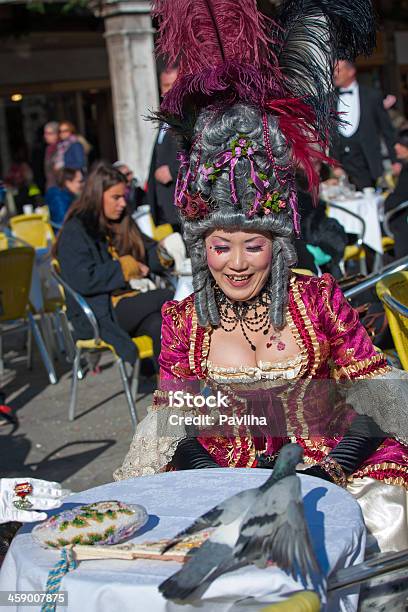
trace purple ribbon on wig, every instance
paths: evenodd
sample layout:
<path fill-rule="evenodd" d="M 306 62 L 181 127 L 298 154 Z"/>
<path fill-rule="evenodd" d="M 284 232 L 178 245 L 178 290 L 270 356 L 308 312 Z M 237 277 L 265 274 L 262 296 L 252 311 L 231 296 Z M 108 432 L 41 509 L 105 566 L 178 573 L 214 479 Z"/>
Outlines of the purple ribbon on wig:
<path fill-rule="evenodd" d="M 232 202 L 234 205 L 238 203 L 238 199 L 235 182 L 235 168 L 239 159 L 242 157 L 248 157 L 250 164 L 250 171 L 252 180 L 257 192 L 255 201 L 259 202 L 264 194 L 266 189 L 269 185 L 269 181 L 263 181 L 256 172 L 253 157 L 254 151 L 252 147 L 248 147 L 247 151 L 243 151 L 243 147 L 239 146 L 236 146 L 234 152 L 230 150 L 220 153 L 217 157 L 212 167 L 208 168 L 204 166 L 201 167 L 200 172 L 208 179 L 213 172 L 214 169 L 221 169 L 228 165 L 230 166 L 229 175 L 231 198 Z"/>
<path fill-rule="evenodd" d="M 179 151 L 177 154 L 177 159 L 180 163 L 177 179 L 175 193 L 175 205 L 179 208 L 183 209 L 186 204 L 186 194 L 192 174 L 190 168 L 190 161 L 189 156 L 186 151 Z M 186 167 L 187 170 L 183 179 L 182 174 Z"/>
<path fill-rule="evenodd" d="M 291 189 L 289 199 L 289 203 L 292 210 L 294 230 L 295 230 L 296 237 L 300 238 L 300 216 L 298 210 L 298 202 L 297 193 L 295 189 Z"/>

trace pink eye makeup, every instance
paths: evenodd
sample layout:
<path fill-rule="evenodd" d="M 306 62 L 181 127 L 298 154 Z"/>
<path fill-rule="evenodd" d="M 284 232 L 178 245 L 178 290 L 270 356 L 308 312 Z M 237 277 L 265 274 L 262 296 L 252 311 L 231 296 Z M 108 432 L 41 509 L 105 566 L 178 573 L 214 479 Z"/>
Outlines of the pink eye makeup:
<path fill-rule="evenodd" d="M 211 245 L 210 248 L 212 250 L 217 254 L 228 252 L 229 248 L 229 246 L 227 245 L 217 244 L 213 244 L 215 245 Z"/>

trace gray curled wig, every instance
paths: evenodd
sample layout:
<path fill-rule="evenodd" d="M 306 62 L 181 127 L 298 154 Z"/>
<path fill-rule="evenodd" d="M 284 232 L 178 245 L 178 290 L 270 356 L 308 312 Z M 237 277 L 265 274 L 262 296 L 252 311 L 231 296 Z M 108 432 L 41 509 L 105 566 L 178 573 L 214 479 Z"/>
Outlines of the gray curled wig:
<path fill-rule="evenodd" d="M 181 168 L 179 181 L 183 180 L 189 169 L 193 176 L 189 185 L 190 195 L 199 194 L 210 206 L 210 213 L 203 219 L 190 220 L 182 216 L 185 241 L 191 258 L 196 309 L 200 325 L 219 326 L 220 318 L 214 292 L 214 282 L 207 264 L 205 242 L 206 235 L 215 229 L 261 232 L 270 234 L 272 238 L 272 266 L 266 289 L 271 298 L 270 315 L 271 321 L 276 330 L 284 327 L 288 293 L 289 268 L 295 264 L 297 260 L 294 244 L 293 222 L 290 205 L 276 213 L 249 218 L 247 214 L 256 196 L 256 190 L 251 180 L 251 164 L 248 158 L 240 156 L 235 167 L 235 187 L 238 201 L 235 205 L 231 199 L 231 188 L 229 167 L 223 168 L 214 181 L 210 181 L 197 169 L 205 164 L 211 165 L 218 156 L 231 148 L 231 140 L 243 135 L 254 144 L 253 160 L 258 170 L 267 176 L 271 190 L 277 190 L 284 201 L 289 202 L 291 184 L 279 182 L 266 150 L 262 111 L 251 105 L 238 103 L 226 109 L 207 108 L 201 111 L 194 129 L 194 140 L 189 159 L 189 164 Z M 291 151 L 279 128 L 278 118 L 267 114 L 269 140 L 275 166 L 292 167 Z"/>

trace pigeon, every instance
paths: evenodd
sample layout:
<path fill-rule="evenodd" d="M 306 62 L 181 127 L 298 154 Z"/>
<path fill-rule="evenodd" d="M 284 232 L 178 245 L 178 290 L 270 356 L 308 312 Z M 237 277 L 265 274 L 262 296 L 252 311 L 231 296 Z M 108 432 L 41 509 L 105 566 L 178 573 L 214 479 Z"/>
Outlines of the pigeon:
<path fill-rule="evenodd" d="M 196 600 L 217 577 L 226 572 L 251 564 L 263 569 L 269 565 L 276 564 L 296 580 L 300 577 L 305 586 L 309 580 L 317 591 L 322 589 L 322 574 L 312 546 L 304 514 L 300 480 L 296 473 L 296 465 L 302 461 L 303 450 L 298 444 L 288 444 L 282 448 L 270 477 L 259 487 L 246 490 L 230 497 L 200 517 L 189 527 L 180 533 L 168 543 L 162 552 L 170 549 L 185 538 L 204 530 L 212 530 L 208 539 L 195 551 L 180 570 L 160 584 L 159 590 L 166 599 L 175 601 Z"/>

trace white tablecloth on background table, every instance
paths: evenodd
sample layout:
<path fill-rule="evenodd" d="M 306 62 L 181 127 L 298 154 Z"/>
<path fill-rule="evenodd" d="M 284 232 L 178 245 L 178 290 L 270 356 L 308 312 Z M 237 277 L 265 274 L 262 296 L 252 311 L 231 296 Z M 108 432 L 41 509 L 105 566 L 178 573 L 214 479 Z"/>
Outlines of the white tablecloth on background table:
<path fill-rule="evenodd" d="M 176 292 L 175 290 L 174 300 L 179 301 L 183 300 L 185 298 L 190 295 L 194 292 L 193 285 L 193 277 L 186 275 L 180 275 L 177 281 Z"/>
<path fill-rule="evenodd" d="M 139 230 L 149 237 L 153 238 L 153 232 L 152 219 L 150 211 L 150 205 L 142 205 L 144 206 L 139 206 L 132 216 L 139 228 Z"/>
<path fill-rule="evenodd" d="M 331 199 L 332 203 L 347 209 L 363 218 L 366 224 L 363 239 L 364 243 L 378 253 L 383 254 L 381 229 L 380 222 L 380 212 L 383 201 L 382 196 L 377 194 L 367 195 L 358 193 L 353 197 Z M 330 208 L 330 202 L 328 202 L 329 212 L 329 217 L 334 218 L 342 225 L 347 233 L 354 234 L 360 234 L 362 227 L 359 221 L 347 213 L 334 208 Z"/>
<path fill-rule="evenodd" d="M 168 612 L 173 609 L 182 612 L 201 610 L 208 612 L 220 612 L 244 610 L 251 612 L 259 609 L 268 602 L 302 587 L 276 567 L 260 570 L 252 566 L 221 576 L 206 591 L 202 607 L 180 606 L 167 602 L 158 591 L 158 584 L 181 568 L 179 563 L 147 560 L 122 561 L 118 560 L 82 561 L 76 570 L 70 572 L 63 578 L 61 590 L 68 590 L 68 612 Z M 134 540 L 151 541 L 172 536 L 187 526 L 197 517 L 225 498 L 244 489 L 261 485 L 270 474 L 269 470 L 253 469 L 208 469 L 204 470 L 172 472 L 113 483 L 75 494 L 69 498 L 69 502 L 88 503 L 104 500 L 116 500 L 144 505 L 150 516 L 148 523 Z M 315 548 L 322 567 L 329 572 L 362 561 L 365 543 L 365 529 L 359 506 L 348 493 L 336 486 L 315 478 L 301 475 L 302 487 L 306 514 Z M 59 552 L 41 548 L 30 536 L 31 526 L 26 524 L 14 539 L 0 572 L 0 590 L 44 590 L 48 573 L 60 557 Z M 357 596 L 351 594 L 341 600 L 331 600 L 328 609 L 332 612 L 355 610 Z M 251 596 L 256 597 L 256 605 L 233 604 L 236 599 L 241 600 Z M 221 593 L 234 596 L 227 601 L 217 599 Z"/>

